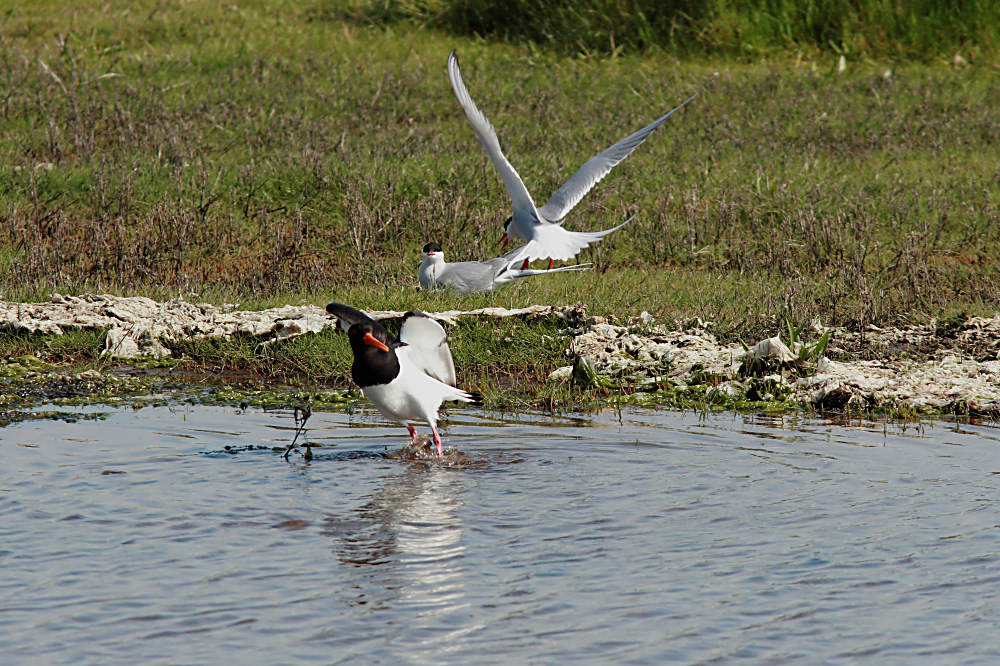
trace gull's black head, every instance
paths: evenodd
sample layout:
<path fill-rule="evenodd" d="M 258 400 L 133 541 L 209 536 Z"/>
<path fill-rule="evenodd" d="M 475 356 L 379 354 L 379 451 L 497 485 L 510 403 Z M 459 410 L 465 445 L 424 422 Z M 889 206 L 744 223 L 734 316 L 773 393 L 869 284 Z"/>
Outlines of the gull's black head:
<path fill-rule="evenodd" d="M 508 230 L 511 223 L 513 219 L 513 216 L 509 216 L 505 221 L 504 226 L 504 232 L 506 233 Z"/>
<path fill-rule="evenodd" d="M 435 242 L 430 242 L 425 245 L 422 250 L 425 254 L 437 252 L 441 252 L 442 248 L 440 244 Z"/>
<path fill-rule="evenodd" d="M 385 339 L 384 328 L 374 322 L 361 322 L 351 325 L 347 332 L 352 349 L 356 357 L 360 354 L 388 353 L 394 341 Z"/>
<path fill-rule="evenodd" d="M 373 385 L 390 383 L 399 373 L 399 362 L 394 350 L 399 344 L 387 338 L 387 333 L 384 328 L 372 321 L 352 324 L 347 331 L 354 358 L 352 369 L 352 376 L 356 384 L 362 388 Z"/>

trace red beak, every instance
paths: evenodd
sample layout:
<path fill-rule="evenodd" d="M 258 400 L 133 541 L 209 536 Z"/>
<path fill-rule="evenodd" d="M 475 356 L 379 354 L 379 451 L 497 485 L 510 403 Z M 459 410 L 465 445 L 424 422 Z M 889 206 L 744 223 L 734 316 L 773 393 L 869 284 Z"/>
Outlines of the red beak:
<path fill-rule="evenodd" d="M 507 245 L 509 244 L 510 240 L 506 232 L 504 232 L 501 238 L 501 251 L 504 251 Z"/>
<path fill-rule="evenodd" d="M 389 348 L 382 342 L 376 338 L 370 333 L 366 333 L 362 341 L 367 345 L 372 346 L 381 350 L 384 352 L 388 352 Z"/>

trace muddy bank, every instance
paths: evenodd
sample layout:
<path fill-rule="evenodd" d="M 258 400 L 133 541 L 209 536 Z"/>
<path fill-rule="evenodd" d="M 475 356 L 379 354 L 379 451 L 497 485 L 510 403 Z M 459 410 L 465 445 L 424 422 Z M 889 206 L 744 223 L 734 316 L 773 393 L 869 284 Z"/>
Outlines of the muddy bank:
<path fill-rule="evenodd" d="M 701 388 L 706 398 L 730 405 L 742 401 L 774 401 L 841 410 L 895 410 L 1000 415 L 1000 316 L 976 317 L 944 327 L 934 323 L 897 329 L 870 327 L 863 332 L 824 327 L 818 322 L 790 343 L 776 338 L 758 341 L 747 349 L 739 343 L 718 341 L 710 321 L 658 323 L 646 313 L 622 323 L 612 318 L 588 317 L 585 306 L 533 306 L 519 309 L 489 308 L 432 314 L 449 325 L 465 317 L 558 317 L 570 339 L 566 352 L 567 365 L 552 372 L 549 380 L 650 393 Z M 74 328 L 108 330 L 103 353 L 112 358 L 163 357 L 171 355 L 164 342 L 193 337 L 228 337 L 238 334 L 253 335 L 266 344 L 334 326 L 336 321 L 317 305 L 298 305 L 255 311 L 175 300 L 160 303 L 147 298 L 94 295 L 71 297 L 56 294 L 46 303 L 0 303 L 0 326 L 32 333 L 57 335 Z M 402 312 L 380 311 L 370 313 L 376 320 L 402 316 Z"/>

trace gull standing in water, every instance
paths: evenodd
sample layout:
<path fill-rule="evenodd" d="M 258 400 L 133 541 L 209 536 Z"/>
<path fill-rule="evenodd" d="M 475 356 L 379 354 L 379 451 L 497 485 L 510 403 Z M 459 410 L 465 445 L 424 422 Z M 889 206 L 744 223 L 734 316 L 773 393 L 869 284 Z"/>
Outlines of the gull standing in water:
<path fill-rule="evenodd" d="M 482 396 L 455 387 L 456 375 L 446 333 L 440 324 L 425 314 L 411 311 L 404 315 L 398 341 L 382 325 L 364 313 L 349 306 L 334 302 L 326 306 L 327 312 L 337 317 L 341 328 L 347 331 L 353 355 L 352 379 L 385 417 L 404 424 L 415 444 L 418 434 L 411 424 L 414 420 L 429 423 L 438 455 L 443 455 L 442 443 L 437 427 L 438 411 L 444 399 L 481 404 Z"/>
<path fill-rule="evenodd" d="M 476 106 L 463 81 L 456 52 L 452 51 L 448 60 L 448 73 L 454 91 L 473 129 L 477 139 L 496 168 L 512 200 L 514 214 L 507 220 L 502 240 L 505 248 L 510 238 L 519 238 L 525 241 L 523 269 L 534 259 L 550 259 L 550 268 L 553 260 L 567 260 L 575 256 L 584 248 L 625 225 L 628 221 L 610 229 L 597 232 L 572 232 L 563 228 L 559 221 L 615 166 L 627 157 L 658 127 L 669 117 L 696 97 L 698 92 L 650 124 L 616 143 L 590 159 L 564 184 L 558 189 L 544 206 L 537 207 L 519 175 L 503 153 L 496 132 L 489 121 Z"/>
<path fill-rule="evenodd" d="M 442 287 L 449 287 L 460 293 L 488 292 L 520 278 L 566 271 L 587 270 L 591 264 L 579 264 L 546 270 L 518 269 L 515 265 L 519 263 L 524 255 L 520 247 L 502 256 L 483 262 L 468 261 L 464 262 L 446 263 L 441 245 L 433 241 L 423 247 L 421 264 L 419 270 L 419 280 L 422 288 L 426 290 Z"/>

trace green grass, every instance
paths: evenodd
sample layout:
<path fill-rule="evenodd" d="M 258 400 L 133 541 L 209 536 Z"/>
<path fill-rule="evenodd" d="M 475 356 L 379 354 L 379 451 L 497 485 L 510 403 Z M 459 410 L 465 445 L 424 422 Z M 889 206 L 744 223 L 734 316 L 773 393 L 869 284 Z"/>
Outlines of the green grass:
<path fill-rule="evenodd" d="M 35 358 L 40 365 L 85 365 L 89 367 L 98 360 L 104 344 L 105 332 L 92 330 L 70 330 L 61 335 L 37 335 L 3 329 L 0 332 L 0 351 L 6 359 Z"/>
<path fill-rule="evenodd" d="M 755 15 L 735 2 L 728 23 L 777 21 L 789 39 L 767 39 L 733 27 L 742 47 L 635 46 L 611 58 L 576 58 L 511 34 L 509 41 L 449 35 L 437 22 L 416 29 L 410 19 L 359 23 L 358 6 L 341 3 L 130 3 L 128 7 L 46 1 L 6 6 L 0 42 L 0 289 L 8 300 L 90 291 L 237 302 L 248 308 L 287 302 L 340 300 L 360 307 L 437 309 L 585 302 L 594 313 L 627 316 L 645 309 L 662 319 L 700 317 L 748 340 L 820 317 L 826 324 L 887 324 L 1000 310 L 1000 119 L 995 112 L 1000 72 L 989 60 L 990 4 L 965 3 L 958 13 L 914 25 L 896 53 L 881 47 L 859 52 L 850 40 L 806 47 L 792 4 L 775 2 Z M 470 92 L 497 127 L 507 154 L 541 202 L 586 159 L 710 82 L 703 95 L 667 123 L 584 199 L 565 222 L 575 230 L 606 228 L 634 213 L 636 221 L 580 257 L 597 265 L 592 272 L 531 280 L 496 295 L 464 297 L 415 291 L 420 246 L 432 239 L 443 244 L 450 260 L 495 257 L 501 222 L 510 211 L 506 192 L 476 141 L 449 87 L 443 64 L 451 48 L 458 48 Z M 877 17 L 888 41 L 906 27 L 889 3 L 795 4 L 844 18 L 839 28 L 861 36 L 858 16 Z M 973 40 L 982 55 L 963 67 L 938 57 L 956 40 Z M 835 62 L 846 47 L 848 68 L 838 74 Z M 939 49 L 926 43 L 940 33 Z"/>
<path fill-rule="evenodd" d="M 731 57 L 748 58 L 800 49 L 864 56 L 926 59 L 951 55 L 956 52 L 996 54 L 1000 33 L 1000 6 L 987 0 L 944 3 L 927 0 L 709 0 L 694 2 L 655 0 L 567 0 L 490 2 L 483 0 L 334 0 L 320 4 L 319 15 L 378 25 L 407 24 L 420 28 L 433 27 L 455 35 L 478 36 L 541 47 L 563 53 L 586 55 L 665 50 L 690 56 L 720 54 Z"/>

